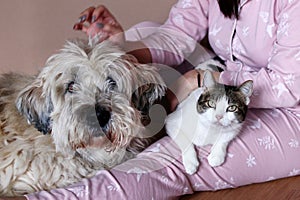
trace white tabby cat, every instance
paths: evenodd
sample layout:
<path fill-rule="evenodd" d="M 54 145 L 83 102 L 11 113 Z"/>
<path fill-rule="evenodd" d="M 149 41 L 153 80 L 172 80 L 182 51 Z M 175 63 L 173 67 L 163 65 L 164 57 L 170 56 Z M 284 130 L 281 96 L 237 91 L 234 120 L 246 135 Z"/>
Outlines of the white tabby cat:
<path fill-rule="evenodd" d="M 183 102 L 178 105 L 177 109 L 166 118 L 166 129 L 167 133 L 175 142 L 179 147 L 182 153 L 183 164 L 187 173 L 192 174 L 197 171 L 199 164 L 198 158 L 195 149 L 194 145 L 199 146 L 212 145 L 210 154 L 207 159 L 210 165 L 214 167 L 221 165 L 224 161 L 226 156 L 228 144 L 235 138 L 240 131 L 247 112 L 247 105 L 249 104 L 251 95 L 253 90 L 253 82 L 250 80 L 245 82 L 238 87 L 224 85 L 216 82 L 211 72 L 205 71 L 203 79 L 203 87 L 197 89 L 190 94 Z"/>

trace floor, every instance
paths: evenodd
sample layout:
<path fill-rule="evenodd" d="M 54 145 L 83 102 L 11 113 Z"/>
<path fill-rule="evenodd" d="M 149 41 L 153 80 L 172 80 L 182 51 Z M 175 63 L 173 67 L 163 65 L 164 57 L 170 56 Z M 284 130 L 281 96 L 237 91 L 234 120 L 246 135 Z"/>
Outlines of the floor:
<path fill-rule="evenodd" d="M 201 192 L 186 196 L 180 199 L 183 200 L 241 200 L 300 200 L 300 176 L 295 176 L 297 177 L 292 177 L 273 181 L 265 183 L 249 185 L 250 186 L 245 186 L 233 189 L 229 189 L 213 192 Z"/>

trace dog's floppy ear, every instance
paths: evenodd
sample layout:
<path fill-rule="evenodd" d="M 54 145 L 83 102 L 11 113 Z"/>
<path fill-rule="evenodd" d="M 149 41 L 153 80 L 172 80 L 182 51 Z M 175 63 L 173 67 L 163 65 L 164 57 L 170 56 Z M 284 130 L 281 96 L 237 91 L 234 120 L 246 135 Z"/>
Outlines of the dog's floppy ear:
<path fill-rule="evenodd" d="M 136 108 L 143 113 L 147 113 L 147 110 L 148 112 L 150 106 L 154 103 L 156 99 L 160 98 L 159 92 L 160 88 L 160 86 L 156 84 L 152 83 L 148 83 L 137 88 L 133 94 L 132 97 L 132 102 L 135 107 Z"/>
<path fill-rule="evenodd" d="M 141 111 L 142 115 L 147 115 L 150 108 L 157 99 L 161 98 L 165 94 L 166 86 L 160 75 L 158 73 L 156 68 L 152 66 L 146 66 L 142 65 L 141 64 L 142 68 L 138 67 L 134 69 L 140 71 L 136 74 L 138 74 L 138 83 L 136 83 L 135 88 L 136 88 L 132 95 L 132 102 L 135 107 L 140 111 Z"/>
<path fill-rule="evenodd" d="M 52 101 L 51 103 L 50 95 L 45 94 L 43 91 L 43 83 L 42 78 L 37 77 L 34 82 L 27 86 L 22 90 L 20 91 L 18 96 L 16 100 L 16 105 L 19 112 L 25 116 L 30 124 L 34 125 L 36 129 L 45 134 L 50 133 L 51 131 L 51 126 L 50 113 L 52 112 L 53 108 Z"/>

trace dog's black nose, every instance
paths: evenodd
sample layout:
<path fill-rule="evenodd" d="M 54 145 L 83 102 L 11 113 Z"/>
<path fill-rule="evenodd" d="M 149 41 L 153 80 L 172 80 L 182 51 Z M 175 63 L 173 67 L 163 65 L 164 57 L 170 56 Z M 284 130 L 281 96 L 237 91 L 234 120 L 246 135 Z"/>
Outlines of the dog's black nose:
<path fill-rule="evenodd" d="M 109 121 L 111 116 L 110 111 L 103 107 L 99 105 L 95 105 L 96 115 L 99 123 L 101 127 L 105 127 Z"/>

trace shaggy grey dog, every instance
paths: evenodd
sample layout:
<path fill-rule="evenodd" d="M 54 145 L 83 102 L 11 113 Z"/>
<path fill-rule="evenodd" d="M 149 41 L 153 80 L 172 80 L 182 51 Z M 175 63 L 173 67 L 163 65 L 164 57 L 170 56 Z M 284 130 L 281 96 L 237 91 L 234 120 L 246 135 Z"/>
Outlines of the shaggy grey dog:
<path fill-rule="evenodd" d="M 82 41 L 68 42 L 60 52 L 50 57 L 42 71 L 36 76 L 26 76 L 12 73 L 2 75 L 0 79 L 0 195 L 12 196 L 42 190 L 48 190 L 55 187 L 62 187 L 76 182 L 85 177 L 91 177 L 100 169 L 112 167 L 132 157 L 147 146 L 151 140 L 146 132 L 144 124 L 147 119 L 148 110 L 155 101 L 164 95 L 165 85 L 155 67 L 138 63 L 132 56 L 128 55 L 117 47 L 108 42 L 103 42 L 91 48 Z"/>

